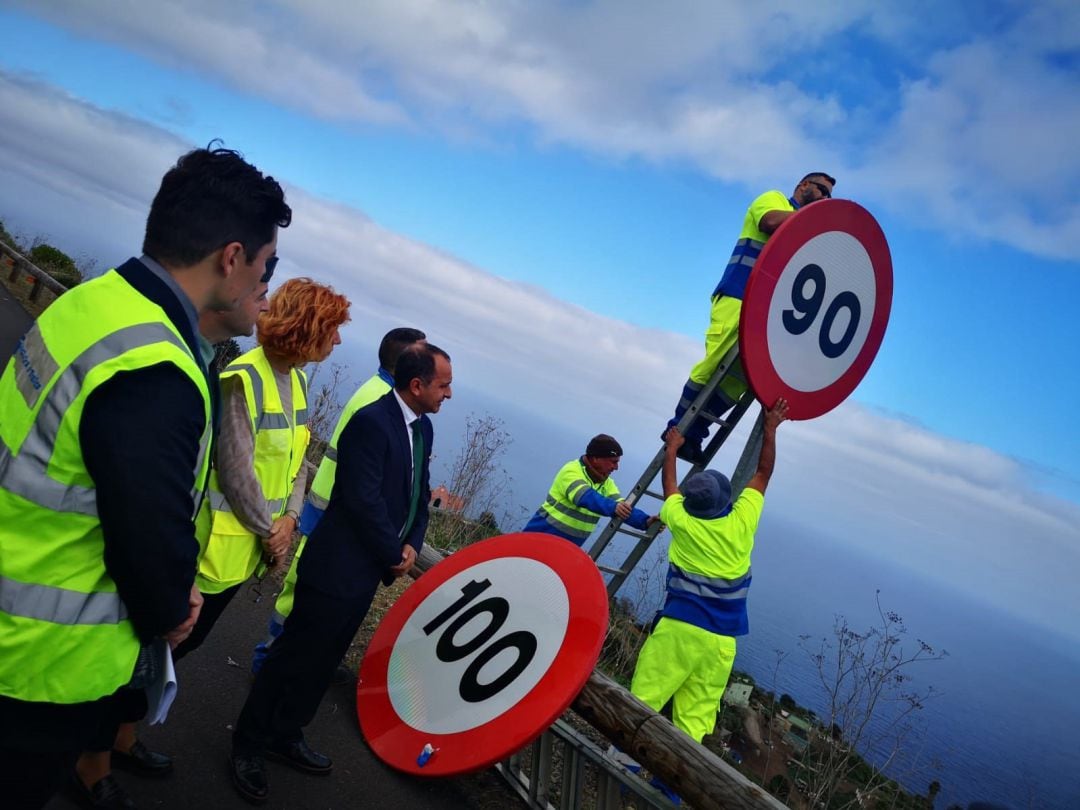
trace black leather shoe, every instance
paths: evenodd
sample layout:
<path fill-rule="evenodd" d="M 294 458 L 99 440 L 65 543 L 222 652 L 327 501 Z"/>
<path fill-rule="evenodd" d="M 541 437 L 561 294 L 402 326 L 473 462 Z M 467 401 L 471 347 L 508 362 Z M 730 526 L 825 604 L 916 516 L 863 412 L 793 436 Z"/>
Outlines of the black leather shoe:
<path fill-rule="evenodd" d="M 262 757 L 258 755 L 246 755 L 233 752 L 229 756 L 230 771 L 233 783 L 240 794 L 246 801 L 255 804 L 260 804 L 268 800 L 269 788 L 265 763 Z"/>
<path fill-rule="evenodd" d="M 332 769 L 332 760 L 328 757 L 313 750 L 304 740 L 301 740 L 272 748 L 267 751 L 268 756 L 304 772 L 314 774 L 328 774 Z"/>
<path fill-rule="evenodd" d="M 127 793 L 111 774 L 107 775 L 87 789 L 77 774 L 72 773 L 72 785 L 73 791 L 81 805 L 96 810 L 137 810 L 137 806 Z"/>
<path fill-rule="evenodd" d="M 173 760 L 168 755 L 150 750 L 140 741 L 136 741 L 127 753 L 114 748 L 111 755 L 113 765 L 137 774 L 151 776 L 161 776 L 173 771 Z"/>

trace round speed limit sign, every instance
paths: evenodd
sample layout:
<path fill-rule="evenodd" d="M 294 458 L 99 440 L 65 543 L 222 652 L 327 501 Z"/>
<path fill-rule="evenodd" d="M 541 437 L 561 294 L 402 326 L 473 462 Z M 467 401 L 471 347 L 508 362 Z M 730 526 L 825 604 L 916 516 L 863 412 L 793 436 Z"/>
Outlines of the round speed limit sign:
<path fill-rule="evenodd" d="M 520 533 L 493 538 L 461 549 L 423 575 L 406 590 L 383 619 L 369 645 L 359 673 L 357 708 L 364 736 L 378 757 L 393 767 L 418 775 L 441 776 L 477 770 L 498 761 L 533 740 L 565 710 L 586 682 L 598 658 L 608 624 L 607 597 L 603 579 L 590 557 L 571 544 L 546 534 Z"/>
<path fill-rule="evenodd" d="M 781 396 L 788 398 L 791 419 L 811 419 L 833 409 L 853 391 L 868 370 L 880 346 L 889 317 L 893 284 L 890 252 L 881 228 L 867 210 L 848 200 L 826 200 L 809 205 L 783 223 L 766 244 L 751 271 L 744 298 L 740 324 L 740 356 L 749 381 L 757 397 L 769 407 Z"/>

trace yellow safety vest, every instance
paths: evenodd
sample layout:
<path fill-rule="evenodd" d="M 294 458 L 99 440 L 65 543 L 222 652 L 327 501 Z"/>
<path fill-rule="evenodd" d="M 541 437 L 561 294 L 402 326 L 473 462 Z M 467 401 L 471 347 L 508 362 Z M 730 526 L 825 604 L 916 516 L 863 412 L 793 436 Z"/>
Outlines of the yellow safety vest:
<path fill-rule="evenodd" d="M 618 500 L 620 493 L 614 482 L 610 477 L 600 484 L 590 478 L 581 458 L 564 464 L 555 477 L 547 497 L 524 530 L 530 531 L 534 521 L 542 520 L 562 536 L 567 536 L 581 545 L 597 526 L 600 515 L 577 504 L 586 490 L 592 489 L 605 497 Z"/>
<path fill-rule="evenodd" d="M 260 346 L 234 360 L 222 374 L 222 379 L 238 378 L 243 387 L 254 437 L 254 470 L 274 520 L 284 514 L 290 493 L 303 460 L 310 436 L 307 426 L 307 386 L 305 374 L 296 368 L 292 372 L 292 410 L 285 415 L 272 367 Z M 244 581 L 254 572 L 262 556 L 261 540 L 235 516 L 220 486 L 217 469 L 212 469 L 210 479 L 210 533 L 203 547 L 196 584 L 202 592 L 217 593 Z"/>
<path fill-rule="evenodd" d="M 0 695 L 24 701 L 70 704 L 91 701 L 110 694 L 130 680 L 140 646 L 126 608 L 103 564 L 104 539 L 97 508 L 95 485 L 86 468 L 78 435 L 86 400 L 94 390 L 117 374 L 170 361 L 190 378 L 203 396 L 205 425 L 196 462 L 193 497 L 196 510 L 206 483 L 212 422 L 210 392 L 202 368 L 162 308 L 139 293 L 114 269 L 65 293 L 44 312 L 19 343 L 0 380 Z"/>

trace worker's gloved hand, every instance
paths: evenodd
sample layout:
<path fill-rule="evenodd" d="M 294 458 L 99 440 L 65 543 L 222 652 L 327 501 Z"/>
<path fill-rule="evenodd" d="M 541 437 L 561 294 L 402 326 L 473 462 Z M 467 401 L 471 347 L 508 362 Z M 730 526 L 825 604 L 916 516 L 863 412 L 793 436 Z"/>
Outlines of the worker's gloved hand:
<path fill-rule="evenodd" d="M 615 507 L 615 516 L 622 520 L 629 518 L 632 512 L 632 508 L 626 501 L 619 501 Z"/>

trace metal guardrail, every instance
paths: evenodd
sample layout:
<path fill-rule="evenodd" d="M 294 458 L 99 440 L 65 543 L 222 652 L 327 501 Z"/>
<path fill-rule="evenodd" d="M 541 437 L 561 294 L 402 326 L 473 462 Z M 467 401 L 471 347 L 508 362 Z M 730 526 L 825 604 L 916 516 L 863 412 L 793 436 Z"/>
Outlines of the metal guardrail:
<path fill-rule="evenodd" d="M 63 285 L 8 245 L 0 240 L 0 255 L 5 256 L 11 260 L 12 267 L 8 277 L 11 282 L 17 281 L 20 273 L 24 273 L 34 278 L 34 285 L 28 297 L 30 301 L 36 302 L 43 288 L 50 290 L 58 297 L 69 289 Z"/>
<path fill-rule="evenodd" d="M 621 810 L 627 801 L 638 810 L 645 808 L 665 810 L 677 807 L 660 792 L 623 768 L 609 757 L 594 743 L 563 720 L 558 720 L 524 751 L 515 753 L 495 766 L 497 772 L 529 807 L 539 810 Z M 555 767 L 556 754 L 560 755 L 559 768 Z"/>

